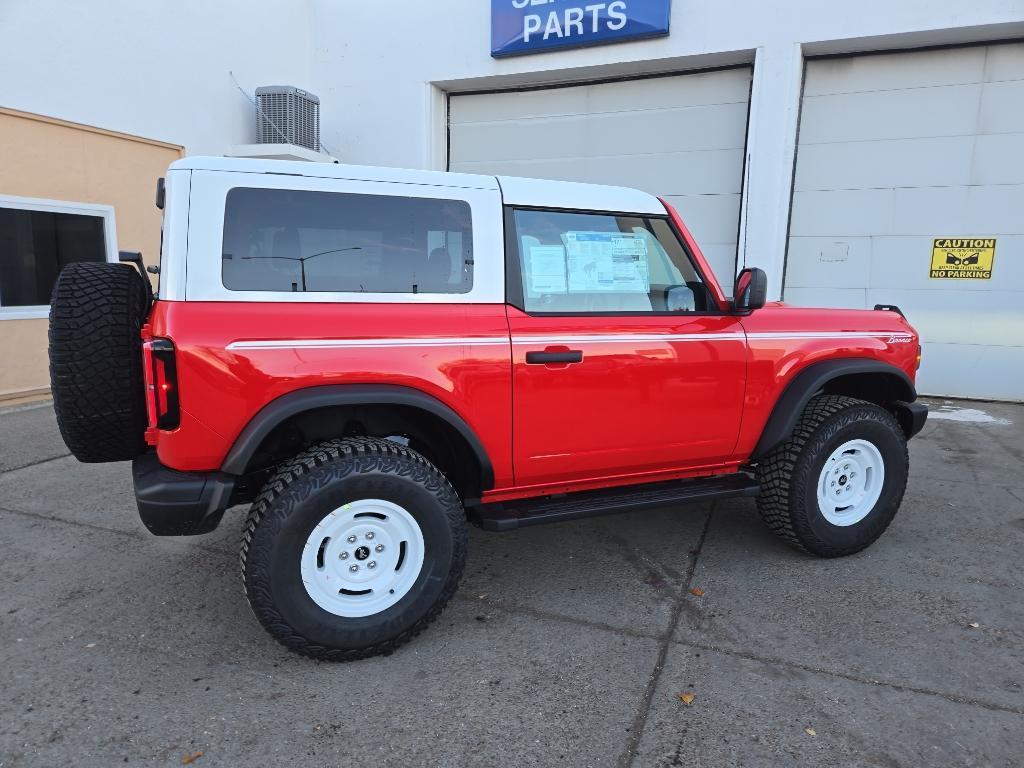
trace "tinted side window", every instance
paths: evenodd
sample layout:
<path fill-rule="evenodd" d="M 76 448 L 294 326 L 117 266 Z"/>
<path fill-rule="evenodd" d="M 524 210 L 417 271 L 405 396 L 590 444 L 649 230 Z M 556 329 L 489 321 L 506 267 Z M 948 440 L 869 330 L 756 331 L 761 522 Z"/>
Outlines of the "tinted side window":
<path fill-rule="evenodd" d="M 525 311 L 567 313 L 701 311 L 706 308 L 706 290 L 671 228 L 663 220 L 608 214 L 518 210 L 514 212 L 515 230 L 520 261 Z"/>
<path fill-rule="evenodd" d="M 55 280 L 62 268 L 69 263 L 79 261 L 104 262 L 106 258 L 104 219 L 99 216 L 94 216 L 0 207 L 0 307 L 19 307 L 48 305 Z"/>
<path fill-rule="evenodd" d="M 469 204 L 463 201 L 295 190 L 235 188 L 227 194 L 222 258 L 224 287 L 234 290 L 397 293 L 466 293 L 472 288 L 473 274 L 471 215 Z"/>

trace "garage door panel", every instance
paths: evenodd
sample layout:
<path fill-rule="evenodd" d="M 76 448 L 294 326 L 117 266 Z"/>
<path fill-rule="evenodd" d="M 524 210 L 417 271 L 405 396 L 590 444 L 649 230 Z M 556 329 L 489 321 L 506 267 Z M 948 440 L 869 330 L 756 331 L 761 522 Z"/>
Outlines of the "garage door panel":
<path fill-rule="evenodd" d="M 988 48 L 984 77 L 984 82 L 993 82 L 1024 79 L 1024 45 L 995 45 Z"/>
<path fill-rule="evenodd" d="M 1024 185 L 995 185 L 991 186 L 969 186 L 821 191 L 798 192 L 794 194 L 791 230 L 795 236 L 921 235 L 940 236 L 933 233 L 967 229 L 978 235 L 1024 234 Z"/>
<path fill-rule="evenodd" d="M 853 189 L 907 186 L 944 186 L 969 184 L 971 177 L 971 165 L 975 136 L 951 137 L 832 143 L 800 146 L 795 189 Z"/>
<path fill-rule="evenodd" d="M 594 159 L 589 161 L 593 172 L 593 178 L 604 178 L 606 182 L 636 187 L 660 196 L 677 196 L 697 194 L 739 194 L 743 160 L 743 149 L 685 152 L 666 154 Z M 732 228 L 736 229 L 737 223 L 733 221 Z"/>
<path fill-rule="evenodd" d="M 1024 133 L 1013 133 L 1009 134 L 994 134 L 977 136 L 973 160 L 973 168 L 969 178 L 969 183 L 976 185 L 1007 184 L 1017 184 L 1024 183 Z M 1024 110 L 1024 102 L 1018 108 Z"/>
<path fill-rule="evenodd" d="M 541 117 L 618 112 L 628 103 L 628 110 L 679 108 L 733 103 L 747 105 L 750 85 L 750 72 L 746 68 L 721 72 L 688 75 L 684 88 L 678 85 L 678 78 L 653 78 L 587 86 L 578 86 L 515 92 L 505 92 L 458 97 L 453 102 L 452 120 L 454 124 L 503 120 L 517 120 L 527 115 Z"/>
<path fill-rule="evenodd" d="M 974 225 L 975 231 L 988 234 L 999 232 L 1009 235 L 1024 234 L 1024 184 L 1017 185 L 1000 185 L 968 188 L 967 200 L 965 214 Z"/>
<path fill-rule="evenodd" d="M 867 237 L 795 237 L 790 244 L 786 272 L 787 286 L 798 288 L 824 288 L 828 287 L 867 288 L 871 263 L 871 239 Z"/>
<path fill-rule="evenodd" d="M 726 295 L 731 295 L 735 275 L 736 259 L 736 249 L 735 244 L 710 244 L 706 246 L 699 243 L 701 251 L 710 265 L 714 275 L 723 289 Z"/>
<path fill-rule="evenodd" d="M 735 247 L 737 236 L 737 224 L 741 198 L 740 194 L 699 194 L 662 196 L 679 211 L 701 246 L 713 244 L 730 244 Z"/>
<path fill-rule="evenodd" d="M 951 186 L 947 187 L 906 187 L 895 189 L 893 195 L 893 225 L 886 231 L 878 230 L 878 235 L 913 235 L 934 236 L 935 232 L 952 231 L 973 231 L 974 224 L 967 210 L 969 186 Z"/>
<path fill-rule="evenodd" d="M 697 113 L 692 109 L 647 110 L 638 112 L 604 114 L 598 122 L 591 115 L 533 118 L 516 121 L 495 121 L 451 126 L 451 139 L 459 148 L 459 161 L 494 160 L 524 160 L 566 156 L 586 157 L 600 155 L 647 154 L 677 151 L 681 146 L 691 150 L 727 149 L 744 146 L 746 105 L 729 104 L 702 108 Z"/>
<path fill-rule="evenodd" d="M 594 183 L 597 178 L 609 183 L 643 189 L 659 196 L 701 194 L 737 194 L 742 165 L 742 150 L 721 150 L 649 155 L 633 155 L 593 158 L 560 158 L 529 160 L 451 162 L 451 171 L 565 180 Z"/>
<path fill-rule="evenodd" d="M 925 342 L 922 363 L 918 376 L 920 382 L 931 382 L 928 392 L 935 395 L 962 396 L 966 393 L 983 392 L 985 397 L 996 399 L 1020 400 L 1022 396 L 1019 382 L 1024 381 L 1024 347 L 1001 347 L 978 344 L 946 344 Z M 998 370 L 998 376 L 990 375 Z"/>
<path fill-rule="evenodd" d="M 921 334 L 923 340 L 929 343 L 980 344 L 1000 346 L 1011 346 L 1020 344 L 1019 333 L 1013 333 L 1019 328 L 1020 316 L 1019 304 L 1013 303 L 1020 300 L 1020 291 L 961 291 L 951 286 L 942 289 L 910 290 L 897 288 L 871 289 L 867 292 L 867 301 L 874 303 L 891 303 L 901 307 Z M 951 314 L 958 318 L 956 323 L 949 322 Z"/>
<path fill-rule="evenodd" d="M 803 100 L 801 144 L 879 139 L 917 138 L 923 136 L 953 136 L 974 134 L 983 87 L 979 82 L 947 87 L 904 89 L 811 97 Z"/>
<path fill-rule="evenodd" d="M 914 53 L 917 59 L 912 67 L 904 66 L 902 58 L 905 54 L 883 54 L 816 61 L 807 69 L 804 91 L 805 97 L 825 94 L 943 86 L 982 82 L 985 72 L 986 51 L 982 48 L 958 50 L 954 56 L 948 49 Z"/>
<path fill-rule="evenodd" d="M 575 159 L 558 158 L 552 159 L 526 161 L 518 160 L 496 161 L 452 162 L 450 166 L 450 171 L 478 174 L 510 175 L 533 178 L 586 182 L 588 174 L 586 164 Z"/>
<path fill-rule="evenodd" d="M 845 237 L 868 236 L 881 232 L 887 233 L 891 231 L 893 220 L 894 189 L 864 189 L 860 190 L 810 191 L 793 193 L 791 232 L 793 236 L 840 236 Z M 855 211 L 857 215 L 851 215 L 850 211 Z"/>
<path fill-rule="evenodd" d="M 1024 111 L 1019 108 L 1024 102 L 1024 79 L 984 84 L 978 118 L 978 133 L 997 133 L 1024 132 Z"/>
<path fill-rule="evenodd" d="M 863 309 L 866 303 L 867 289 L 857 288 L 815 287 L 811 288 L 795 287 L 789 287 L 787 283 L 785 300 L 789 303 L 804 307 L 821 307 L 859 309 Z"/>

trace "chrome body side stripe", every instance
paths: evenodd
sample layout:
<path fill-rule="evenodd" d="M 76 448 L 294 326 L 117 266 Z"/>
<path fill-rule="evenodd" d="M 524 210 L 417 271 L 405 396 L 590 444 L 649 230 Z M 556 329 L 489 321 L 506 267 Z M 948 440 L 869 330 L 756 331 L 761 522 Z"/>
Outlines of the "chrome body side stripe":
<path fill-rule="evenodd" d="M 845 331 L 823 332 L 757 332 L 745 333 L 741 331 L 725 333 L 647 334 L 588 334 L 549 336 L 543 335 L 522 335 L 511 337 L 464 337 L 353 339 L 247 340 L 232 342 L 225 348 L 230 351 L 241 350 L 365 348 L 462 346 L 467 345 L 506 345 L 510 343 L 521 345 L 558 345 L 588 343 L 691 342 L 760 340 L 869 339 L 885 338 L 910 339 L 912 334 L 904 332 L 863 332 Z"/>
<path fill-rule="evenodd" d="M 235 341 L 227 345 L 226 350 L 279 349 L 322 349 L 347 348 L 427 347 L 474 345 L 508 345 L 509 341 L 506 337 L 433 338 L 424 337 L 420 338 L 345 339 L 307 339 Z"/>

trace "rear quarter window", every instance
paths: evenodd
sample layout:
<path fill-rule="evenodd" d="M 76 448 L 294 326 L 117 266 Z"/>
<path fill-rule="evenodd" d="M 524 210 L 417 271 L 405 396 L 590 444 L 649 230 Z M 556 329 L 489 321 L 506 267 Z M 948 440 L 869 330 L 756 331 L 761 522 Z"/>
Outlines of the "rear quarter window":
<path fill-rule="evenodd" d="M 473 282 L 471 209 L 466 201 L 379 195 L 257 188 L 233 188 L 226 198 L 222 258 L 222 278 L 225 288 L 236 291 L 410 293 L 458 294 L 470 292 Z"/>

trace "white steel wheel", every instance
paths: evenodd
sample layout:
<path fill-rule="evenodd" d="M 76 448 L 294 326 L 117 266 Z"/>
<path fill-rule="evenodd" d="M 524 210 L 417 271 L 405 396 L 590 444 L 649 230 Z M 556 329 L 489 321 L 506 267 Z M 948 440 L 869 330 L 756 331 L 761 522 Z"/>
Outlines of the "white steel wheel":
<path fill-rule="evenodd" d="M 872 510 L 880 497 L 885 477 L 884 463 L 880 450 L 873 444 L 861 438 L 842 443 L 826 460 L 820 474 L 817 489 L 818 507 L 825 519 L 833 525 L 843 527 L 853 525 L 864 519 Z"/>
<path fill-rule="evenodd" d="M 385 500 L 363 499 L 346 504 L 327 515 L 308 536 L 301 555 L 301 577 L 307 593 L 319 607 L 334 615 L 348 618 L 367 617 L 381 612 L 394 605 L 409 592 L 423 568 L 425 550 L 423 534 L 414 517 L 403 507 Z"/>

